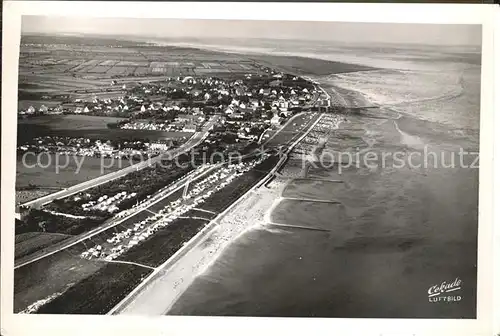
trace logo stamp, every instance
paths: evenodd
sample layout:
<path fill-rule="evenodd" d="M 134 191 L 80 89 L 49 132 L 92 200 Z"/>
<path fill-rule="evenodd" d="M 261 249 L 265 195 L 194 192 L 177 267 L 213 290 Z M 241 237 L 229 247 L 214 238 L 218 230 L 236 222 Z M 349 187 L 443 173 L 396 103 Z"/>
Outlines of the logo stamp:
<path fill-rule="evenodd" d="M 440 302 L 456 302 L 461 301 L 462 297 L 458 294 L 462 287 L 462 281 L 458 277 L 453 281 L 444 281 L 440 284 L 432 285 L 428 290 L 428 296 L 429 302 L 433 303 Z"/>

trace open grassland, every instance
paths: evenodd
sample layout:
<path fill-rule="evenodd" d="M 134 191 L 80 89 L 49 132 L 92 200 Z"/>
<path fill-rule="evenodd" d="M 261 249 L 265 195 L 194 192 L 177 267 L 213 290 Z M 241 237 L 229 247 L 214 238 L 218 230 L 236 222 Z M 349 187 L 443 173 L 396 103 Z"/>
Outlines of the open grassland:
<path fill-rule="evenodd" d="M 39 250 L 56 243 L 64 240 L 72 236 L 68 235 L 51 233 L 33 232 L 28 232 L 30 233 L 19 234 L 15 236 L 15 259 L 17 259 Z"/>
<path fill-rule="evenodd" d="M 45 153 L 38 156 L 30 155 L 18 158 L 16 165 L 16 188 L 23 188 L 31 185 L 42 189 L 41 191 L 47 193 L 47 188 L 58 188 L 62 189 L 106 174 L 126 167 L 132 164 L 132 161 L 107 158 L 63 156 L 58 156 L 54 154 Z M 26 190 L 24 193 L 19 195 L 20 199 L 30 198 L 35 190 Z M 53 193 L 58 190 L 52 190 Z"/>
<path fill-rule="evenodd" d="M 20 312 L 36 301 L 44 299 L 56 293 L 63 293 L 40 308 L 36 313 L 65 314 L 104 314 L 114 306 L 146 276 L 152 270 L 138 266 L 123 264 L 107 263 L 99 260 L 91 261 L 74 256 L 68 251 L 63 251 L 15 270 L 14 307 L 14 312 Z"/>
<path fill-rule="evenodd" d="M 134 265 L 113 263 L 108 263 L 89 277 L 82 280 L 70 288 L 60 296 L 42 307 L 37 312 L 43 314 L 105 314 L 117 304 L 148 275 L 153 271 L 153 270 Z"/>
<path fill-rule="evenodd" d="M 300 129 L 316 119 L 320 115 L 306 114 L 302 114 L 293 119 L 293 122 L 288 123 L 283 127 L 279 133 L 269 140 L 267 144 L 270 146 L 277 146 L 281 144 L 285 144 L 290 143 L 294 138 L 295 140 L 300 132 L 301 134 Z M 270 134 L 272 136 L 276 133 L 274 132 Z"/>
<path fill-rule="evenodd" d="M 18 120 L 18 124 L 21 128 L 24 125 L 34 125 L 45 126 L 53 130 L 73 130 L 78 129 L 82 130 L 95 129 L 107 129 L 107 123 L 115 123 L 124 120 L 123 118 L 108 117 L 100 116 L 74 115 L 51 115 L 49 116 L 41 116 L 22 119 Z"/>
<path fill-rule="evenodd" d="M 85 260 L 73 255 L 67 251 L 62 251 L 38 261 L 19 268 L 14 270 L 14 312 L 20 312 L 36 301 L 41 300 L 55 293 L 63 291 L 90 275 L 104 265 L 102 261 Z"/>

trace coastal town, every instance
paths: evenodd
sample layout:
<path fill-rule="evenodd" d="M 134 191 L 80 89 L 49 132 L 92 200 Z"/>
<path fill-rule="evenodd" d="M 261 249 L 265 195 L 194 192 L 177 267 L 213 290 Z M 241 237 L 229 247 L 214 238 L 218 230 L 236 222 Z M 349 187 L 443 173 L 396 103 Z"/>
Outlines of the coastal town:
<path fill-rule="evenodd" d="M 34 183 L 19 189 L 19 193 L 40 196 L 17 203 L 16 237 L 36 234 L 48 238 L 47 242 L 33 244 L 29 239 L 18 244 L 15 266 L 25 271 L 39 264 L 52 263 L 52 255 L 66 259 L 59 251 L 69 252 L 76 264 L 88 261 L 103 263 L 89 279 L 80 273 L 81 283 L 64 287 L 34 301 L 21 295 L 18 301 L 18 311 L 25 313 L 53 312 L 55 307 L 72 310 L 65 305 L 72 292 L 79 293 L 87 282 L 122 275 L 123 288 L 112 290 L 90 305 L 88 312 L 104 313 L 115 305 L 146 276 L 151 268 L 159 266 L 180 253 L 217 223 L 217 219 L 245 194 L 270 181 L 277 170 L 287 159 L 287 153 L 319 120 L 321 107 L 329 105 L 330 97 L 318 84 L 307 78 L 265 65 L 252 63 L 253 71 L 218 76 L 210 73 L 203 75 L 153 76 L 144 81 L 138 80 L 120 82 L 119 76 L 107 79 L 109 87 L 80 94 L 46 93 L 35 104 L 21 105 L 18 114 L 19 125 L 29 126 L 31 138 L 23 133 L 18 137 L 17 154 L 22 159 L 44 155 L 75 157 L 88 160 L 127 161 L 124 165 L 118 164 L 119 169 L 78 184 L 43 194 L 43 188 Z M 67 125 L 81 125 L 82 129 L 67 129 Z M 50 131 L 40 125 L 52 125 Z"/>
<path fill-rule="evenodd" d="M 157 45 L 135 45 L 126 56 L 131 61 L 81 60 L 82 54 L 96 57 L 95 46 L 86 46 L 76 61 L 47 59 L 48 67 L 41 67 L 32 59 L 24 77 L 34 80 L 33 69 L 39 71 L 48 90 L 42 94 L 31 82 L 20 86 L 21 103 L 18 112 L 18 134 L 17 153 L 20 171 L 16 193 L 20 195 L 16 210 L 16 243 L 15 265 L 19 293 L 16 297 L 15 310 L 21 313 L 77 313 L 106 314 L 126 308 L 129 295 L 136 287 L 148 283 L 148 277 L 184 255 L 213 229 L 230 220 L 230 210 L 249 195 L 269 188 L 283 166 L 299 152 L 311 150 L 317 138 L 311 137 L 319 127 L 334 128 L 339 118 L 326 118 L 332 108 L 332 96 L 317 82 L 291 68 L 276 66 L 265 60 L 259 61 L 222 53 L 218 61 L 208 60 L 214 55 L 197 49 L 172 48 L 167 56 L 159 56 Z M 147 60 L 151 69 L 164 69 L 147 74 L 94 74 L 99 69 L 120 70 L 120 65 L 146 64 L 136 59 L 145 56 L 184 60 L 163 62 Z M 66 267 L 57 277 L 55 287 L 40 280 L 33 268 L 49 268 L 67 264 L 82 265 L 78 274 Z M 107 288 L 106 293 L 90 299 L 80 295 L 89 287 Z M 245 227 L 237 223 L 232 227 L 221 226 L 225 232 L 234 234 Z M 124 57 L 116 45 L 109 48 L 108 57 Z M 51 173 L 54 164 L 68 161 L 75 161 Z M 317 62 L 317 68 L 338 66 L 327 62 Z M 34 161 L 41 157 L 54 160 L 44 165 Z M 48 69 L 58 71 L 59 83 Z M 68 54 L 67 46 L 54 44 L 53 48 L 62 48 Z M 22 274 L 30 274 L 26 281 L 20 281 Z M 108 282 L 121 284 L 110 289 Z M 47 181 L 31 177 L 45 176 Z M 115 40 L 117 45 L 129 43 Z M 26 48 L 37 48 L 35 43 Z"/>
<path fill-rule="evenodd" d="M 167 135 L 148 142 L 147 139 L 109 141 L 105 139 L 64 137 L 60 138 L 47 136 L 42 138 L 36 137 L 27 142 L 18 145 L 19 153 L 47 151 L 55 153 L 72 153 L 76 155 L 89 156 L 122 157 L 129 158 L 135 155 L 154 156 L 179 144 L 187 139 L 190 133 L 199 132 L 210 116 L 219 115 L 219 122 L 213 129 L 227 138 L 232 137 L 234 142 L 243 141 L 259 141 L 265 130 L 279 127 L 292 116 L 302 111 L 314 109 L 322 93 L 317 86 L 305 79 L 273 70 L 269 68 L 262 68 L 268 74 L 255 76 L 247 74 L 240 79 L 230 81 L 212 77 L 204 78 L 185 77 L 167 78 L 161 81 L 139 84 L 127 88 L 124 84 L 122 96 L 102 100 L 96 97 L 88 101 L 79 99 L 50 108 L 43 105 L 36 110 L 32 105 L 25 110 L 19 111 L 19 118 L 40 118 L 53 115 L 84 115 L 98 117 L 117 117 L 117 122 L 107 124 L 108 129 L 152 131 L 163 132 Z M 169 137 L 168 133 L 187 133 L 184 137 Z M 116 85 L 114 81 L 109 85 Z"/>
<path fill-rule="evenodd" d="M 155 19 L 94 16 L 22 16 L 20 42 L 8 50 L 18 52 L 17 93 L 6 98 L 18 100 L 13 111 L 16 141 L 8 141 L 7 164 L 15 157 L 16 173 L 5 180 L 14 185 L 15 197 L 6 198 L 13 218 L 2 227 L 14 242 L 12 253 L 12 312 L 21 320 L 25 314 L 45 315 L 200 316 L 231 316 L 358 319 L 478 319 L 478 161 L 462 153 L 479 153 L 483 86 L 484 32 L 479 25 L 274 20 L 271 5 L 268 20 L 252 20 L 250 11 L 244 10 L 245 20 L 167 19 L 152 10 Z M 441 283 L 466 284 L 453 293 L 453 305 L 428 291 Z M 194 333 L 204 333 L 210 325 L 192 325 Z"/>

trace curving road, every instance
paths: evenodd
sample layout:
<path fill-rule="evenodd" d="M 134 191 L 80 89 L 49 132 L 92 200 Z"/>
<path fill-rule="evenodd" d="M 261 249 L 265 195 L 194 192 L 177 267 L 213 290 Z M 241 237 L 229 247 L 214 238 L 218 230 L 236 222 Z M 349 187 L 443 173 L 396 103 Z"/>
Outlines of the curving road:
<path fill-rule="evenodd" d="M 154 195 L 147 203 L 134 208 L 130 214 L 124 217 L 118 219 L 112 218 L 101 225 L 83 234 L 66 239 L 49 247 L 26 256 L 15 261 L 15 269 L 19 268 L 32 263 L 66 249 L 71 247 L 81 242 L 91 238 L 105 231 L 126 221 L 159 202 L 185 186 L 188 181 L 194 181 L 213 171 L 215 169 L 217 169 L 218 165 L 214 165 L 214 166 L 193 176 L 184 176 L 176 182 L 169 186 L 169 191 Z"/>
<path fill-rule="evenodd" d="M 185 143 L 181 147 L 175 148 L 160 155 L 111 173 L 103 175 L 91 180 L 83 182 L 60 191 L 42 197 L 25 203 L 21 205 L 26 207 L 37 208 L 51 202 L 56 199 L 67 197 L 85 190 L 124 176 L 134 171 L 143 169 L 160 161 L 165 157 L 174 158 L 183 153 L 188 151 L 202 142 L 208 134 L 209 131 L 215 124 L 219 120 L 219 116 L 214 116 L 205 124 L 203 131 L 194 133 L 194 135 Z"/>
<path fill-rule="evenodd" d="M 170 269 L 174 267 L 183 267 L 178 262 L 196 246 L 204 241 L 209 233 L 223 216 L 250 193 L 273 175 L 286 160 L 288 156 L 284 155 L 272 170 L 249 190 L 215 218 L 193 238 L 189 241 L 171 257 L 158 267 L 120 302 L 107 313 L 108 315 L 131 314 L 135 314 L 160 315 L 165 314 L 165 309 L 171 303 L 164 301 L 159 302 L 152 299 L 154 297 L 158 297 L 158 294 L 171 289 L 169 282 L 161 280 L 168 274 Z M 294 147 L 308 135 L 324 115 L 316 114 L 312 114 L 312 118 L 302 119 L 303 123 L 299 125 L 288 122 L 278 132 L 285 131 L 295 134 L 283 144 L 287 148 L 285 153 L 289 154 Z M 299 117 L 305 117 L 309 114 L 303 113 Z"/>

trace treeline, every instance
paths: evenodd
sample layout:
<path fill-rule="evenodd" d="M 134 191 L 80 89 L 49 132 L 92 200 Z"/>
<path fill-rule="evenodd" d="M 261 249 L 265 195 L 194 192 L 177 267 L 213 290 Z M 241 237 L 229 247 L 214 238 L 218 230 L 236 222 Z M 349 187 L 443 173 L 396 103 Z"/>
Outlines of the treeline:
<path fill-rule="evenodd" d="M 36 313 L 43 314 L 105 314 L 109 311 L 117 304 L 148 275 L 152 272 L 152 270 L 133 265 L 129 265 L 112 263 L 108 263 L 93 274 L 74 285 L 65 292 L 40 308 Z"/>
<path fill-rule="evenodd" d="M 58 212 L 67 213 L 74 215 L 95 216 L 101 216 L 109 218 L 113 215 L 107 212 L 96 210 L 83 210 L 82 205 L 93 200 L 95 201 L 102 196 L 106 195 L 110 197 L 124 191 L 129 195 L 135 192 L 135 196 L 122 201 L 116 206 L 121 210 L 129 209 L 135 204 L 144 200 L 149 196 L 186 174 L 193 169 L 192 165 L 187 165 L 184 167 L 178 167 L 171 164 L 167 165 L 159 164 L 152 167 L 148 167 L 141 170 L 132 172 L 120 178 L 95 187 L 79 194 L 79 200 L 73 197 L 69 197 L 52 202 L 47 208 Z"/>
<path fill-rule="evenodd" d="M 33 209 L 21 220 L 16 220 L 15 235 L 30 232 L 36 232 L 59 233 L 73 235 L 77 235 L 88 231 L 102 224 L 107 218 L 96 216 L 83 219 L 77 218 L 73 218 L 60 215 L 55 215 L 43 210 Z"/>
<path fill-rule="evenodd" d="M 163 228 L 143 242 L 133 247 L 120 256 L 119 259 L 122 260 L 140 263 L 150 266 L 155 267 L 159 266 L 176 253 L 183 245 L 194 237 L 208 222 L 200 219 L 186 218 L 178 218 Z M 182 217 L 189 217 L 195 215 L 190 212 L 186 212 Z"/>

